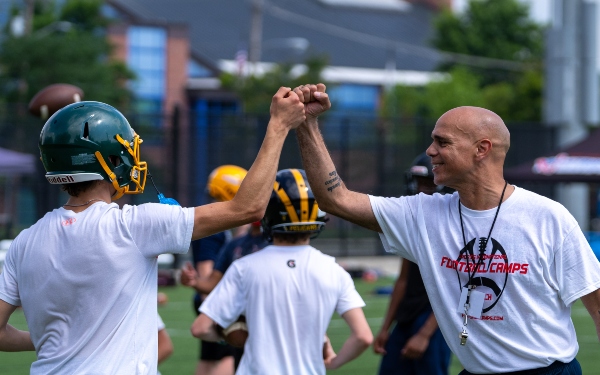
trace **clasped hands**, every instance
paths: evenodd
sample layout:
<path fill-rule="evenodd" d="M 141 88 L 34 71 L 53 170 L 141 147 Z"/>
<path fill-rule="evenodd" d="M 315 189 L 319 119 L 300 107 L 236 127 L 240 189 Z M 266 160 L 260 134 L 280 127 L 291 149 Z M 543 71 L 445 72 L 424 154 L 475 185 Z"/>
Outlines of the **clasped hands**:
<path fill-rule="evenodd" d="M 331 108 L 331 103 L 326 92 L 326 86 L 322 83 L 317 84 L 310 84 L 298 86 L 292 90 L 298 97 L 301 102 L 304 103 L 306 120 L 308 122 L 315 120 L 317 117 Z"/>

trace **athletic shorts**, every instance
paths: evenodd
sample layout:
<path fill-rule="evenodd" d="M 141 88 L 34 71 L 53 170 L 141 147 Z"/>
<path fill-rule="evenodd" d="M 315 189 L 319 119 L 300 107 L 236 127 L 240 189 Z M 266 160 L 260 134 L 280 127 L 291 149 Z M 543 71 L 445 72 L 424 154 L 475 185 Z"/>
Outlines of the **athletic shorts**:
<path fill-rule="evenodd" d="M 227 344 L 225 344 L 200 340 L 200 348 L 199 359 L 209 361 L 217 361 L 229 356 L 234 356 L 234 347 Z M 202 301 L 197 294 L 193 301 L 194 310 L 198 316 L 199 312 L 198 310 Z"/>
<path fill-rule="evenodd" d="M 200 349 L 200 354 L 199 359 L 209 361 L 217 361 L 229 356 L 233 356 L 235 348 L 227 344 L 205 341 L 201 340 Z"/>

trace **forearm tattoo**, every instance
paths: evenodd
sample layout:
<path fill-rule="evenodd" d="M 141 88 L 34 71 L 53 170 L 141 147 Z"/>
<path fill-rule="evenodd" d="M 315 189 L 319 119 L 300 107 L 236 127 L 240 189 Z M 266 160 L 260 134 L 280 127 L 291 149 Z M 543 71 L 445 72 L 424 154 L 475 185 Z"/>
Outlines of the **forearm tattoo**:
<path fill-rule="evenodd" d="M 331 192 L 335 189 L 340 186 L 341 182 L 341 181 L 336 171 L 335 170 L 329 173 L 329 175 L 330 179 L 325 182 L 325 184 L 327 187 L 327 191 Z"/>

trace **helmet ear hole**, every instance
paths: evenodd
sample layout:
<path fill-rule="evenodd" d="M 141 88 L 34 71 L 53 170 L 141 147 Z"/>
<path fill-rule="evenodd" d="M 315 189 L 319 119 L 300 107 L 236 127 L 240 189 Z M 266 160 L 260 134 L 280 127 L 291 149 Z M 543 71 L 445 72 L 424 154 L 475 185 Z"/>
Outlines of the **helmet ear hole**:
<path fill-rule="evenodd" d="M 118 167 L 121 163 L 121 160 L 119 156 L 114 155 L 110 155 L 109 158 L 109 160 L 114 167 Z"/>
<path fill-rule="evenodd" d="M 89 138 L 89 127 L 88 122 L 85 122 L 84 126 L 83 137 L 84 139 L 88 140 Z"/>

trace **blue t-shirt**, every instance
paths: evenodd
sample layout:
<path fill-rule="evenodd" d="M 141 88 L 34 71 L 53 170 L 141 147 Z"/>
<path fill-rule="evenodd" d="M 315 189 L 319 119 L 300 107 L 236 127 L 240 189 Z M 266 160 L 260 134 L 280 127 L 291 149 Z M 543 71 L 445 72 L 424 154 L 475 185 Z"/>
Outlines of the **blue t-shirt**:
<path fill-rule="evenodd" d="M 214 262 L 216 261 L 219 252 L 231 237 L 230 233 L 227 231 L 222 232 L 211 235 L 192 242 L 192 253 L 194 268 L 200 262 L 212 260 Z"/>
<path fill-rule="evenodd" d="M 197 263 L 205 261 L 211 261 L 216 262 L 220 250 L 227 244 L 231 237 L 231 233 L 228 231 L 224 231 L 200 239 L 192 242 L 192 255 L 194 268 L 197 268 Z M 203 299 L 200 294 L 196 292 L 194 296 L 194 309 L 196 312 Z"/>
<path fill-rule="evenodd" d="M 268 243 L 262 234 L 258 236 L 254 236 L 247 234 L 231 241 L 220 251 L 214 266 L 214 269 L 224 274 L 230 265 L 237 259 L 262 249 L 268 245 Z"/>

